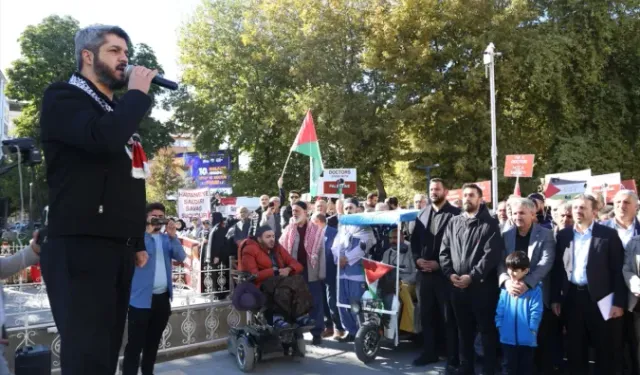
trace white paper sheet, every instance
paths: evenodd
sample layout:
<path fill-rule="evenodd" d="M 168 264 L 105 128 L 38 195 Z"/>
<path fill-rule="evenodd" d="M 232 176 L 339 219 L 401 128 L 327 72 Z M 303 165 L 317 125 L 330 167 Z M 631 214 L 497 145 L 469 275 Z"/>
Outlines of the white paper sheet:
<path fill-rule="evenodd" d="M 610 293 L 610 294 L 606 296 L 597 302 L 598 306 L 603 317 L 605 321 L 610 319 L 610 315 L 611 309 L 613 305 L 613 293 Z"/>

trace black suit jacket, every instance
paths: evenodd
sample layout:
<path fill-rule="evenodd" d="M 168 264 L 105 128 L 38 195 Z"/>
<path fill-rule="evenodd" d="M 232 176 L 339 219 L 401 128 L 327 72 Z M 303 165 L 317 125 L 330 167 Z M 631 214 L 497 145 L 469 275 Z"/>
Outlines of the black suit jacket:
<path fill-rule="evenodd" d="M 624 260 L 624 248 L 616 230 L 594 223 L 588 257 L 587 270 L 588 289 L 591 295 L 592 301 L 596 302 L 613 292 L 614 294 L 613 305 L 626 309 L 628 295 L 622 272 L 622 268 Z M 564 229 L 557 233 L 555 264 L 552 271 L 551 294 L 552 303 L 561 303 L 567 294 L 570 283 L 570 276 L 573 271 L 573 227 Z"/>
<path fill-rule="evenodd" d="M 410 239 L 414 262 L 419 259 L 439 261 L 439 255 L 443 234 L 451 218 L 460 214 L 460 209 L 453 206 L 447 201 L 441 209 L 441 214 L 437 216 L 436 230 L 435 239 L 429 230 L 432 207 L 433 206 L 429 205 L 421 211 L 415 221 L 415 226 Z"/>

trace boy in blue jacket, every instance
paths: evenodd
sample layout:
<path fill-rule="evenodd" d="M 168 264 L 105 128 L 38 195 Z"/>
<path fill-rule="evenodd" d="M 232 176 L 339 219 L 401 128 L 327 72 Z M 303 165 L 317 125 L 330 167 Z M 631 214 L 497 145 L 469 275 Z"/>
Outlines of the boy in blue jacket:
<path fill-rule="evenodd" d="M 500 334 L 500 341 L 503 345 L 503 351 L 507 375 L 528 375 L 534 373 L 534 352 L 537 345 L 537 332 L 542 319 L 543 305 L 541 283 L 518 297 L 511 295 L 502 287 L 496 313 L 496 325 Z M 526 254 L 522 251 L 516 251 L 508 255 L 505 262 L 508 274 L 514 282 L 523 279 L 529 271 L 530 261 Z"/>

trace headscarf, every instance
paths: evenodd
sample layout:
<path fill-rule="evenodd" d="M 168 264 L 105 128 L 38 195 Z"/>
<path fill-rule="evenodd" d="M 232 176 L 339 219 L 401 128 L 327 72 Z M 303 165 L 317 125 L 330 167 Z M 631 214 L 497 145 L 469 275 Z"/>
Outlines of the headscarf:
<path fill-rule="evenodd" d="M 356 238 L 365 243 L 367 252 L 377 243 L 373 230 L 370 226 L 344 225 L 340 224 L 338 228 L 338 232 L 333 245 L 332 252 L 336 258 L 340 257 L 344 251 L 350 250 L 351 240 L 352 238 Z"/>
<path fill-rule="evenodd" d="M 316 268 L 318 257 L 318 253 L 322 247 L 322 245 L 324 238 L 324 231 L 318 226 L 308 220 L 305 235 L 304 244 L 304 248 L 307 253 L 311 268 Z M 292 254 L 295 240 L 298 235 L 298 227 L 294 218 L 292 218 L 289 225 L 284 230 L 279 241 L 282 246 L 287 250 L 289 254 Z"/>

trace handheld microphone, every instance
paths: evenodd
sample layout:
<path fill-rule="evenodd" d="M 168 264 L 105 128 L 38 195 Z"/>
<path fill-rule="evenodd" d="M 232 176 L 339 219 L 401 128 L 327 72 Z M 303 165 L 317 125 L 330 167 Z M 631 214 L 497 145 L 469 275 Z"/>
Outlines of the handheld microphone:
<path fill-rule="evenodd" d="M 169 80 L 160 75 L 156 75 L 152 80 L 152 83 L 161 87 L 166 88 L 172 90 L 177 90 L 179 85 L 175 82 Z M 128 65 L 125 69 L 125 77 L 128 79 L 134 66 L 132 65 Z"/>

